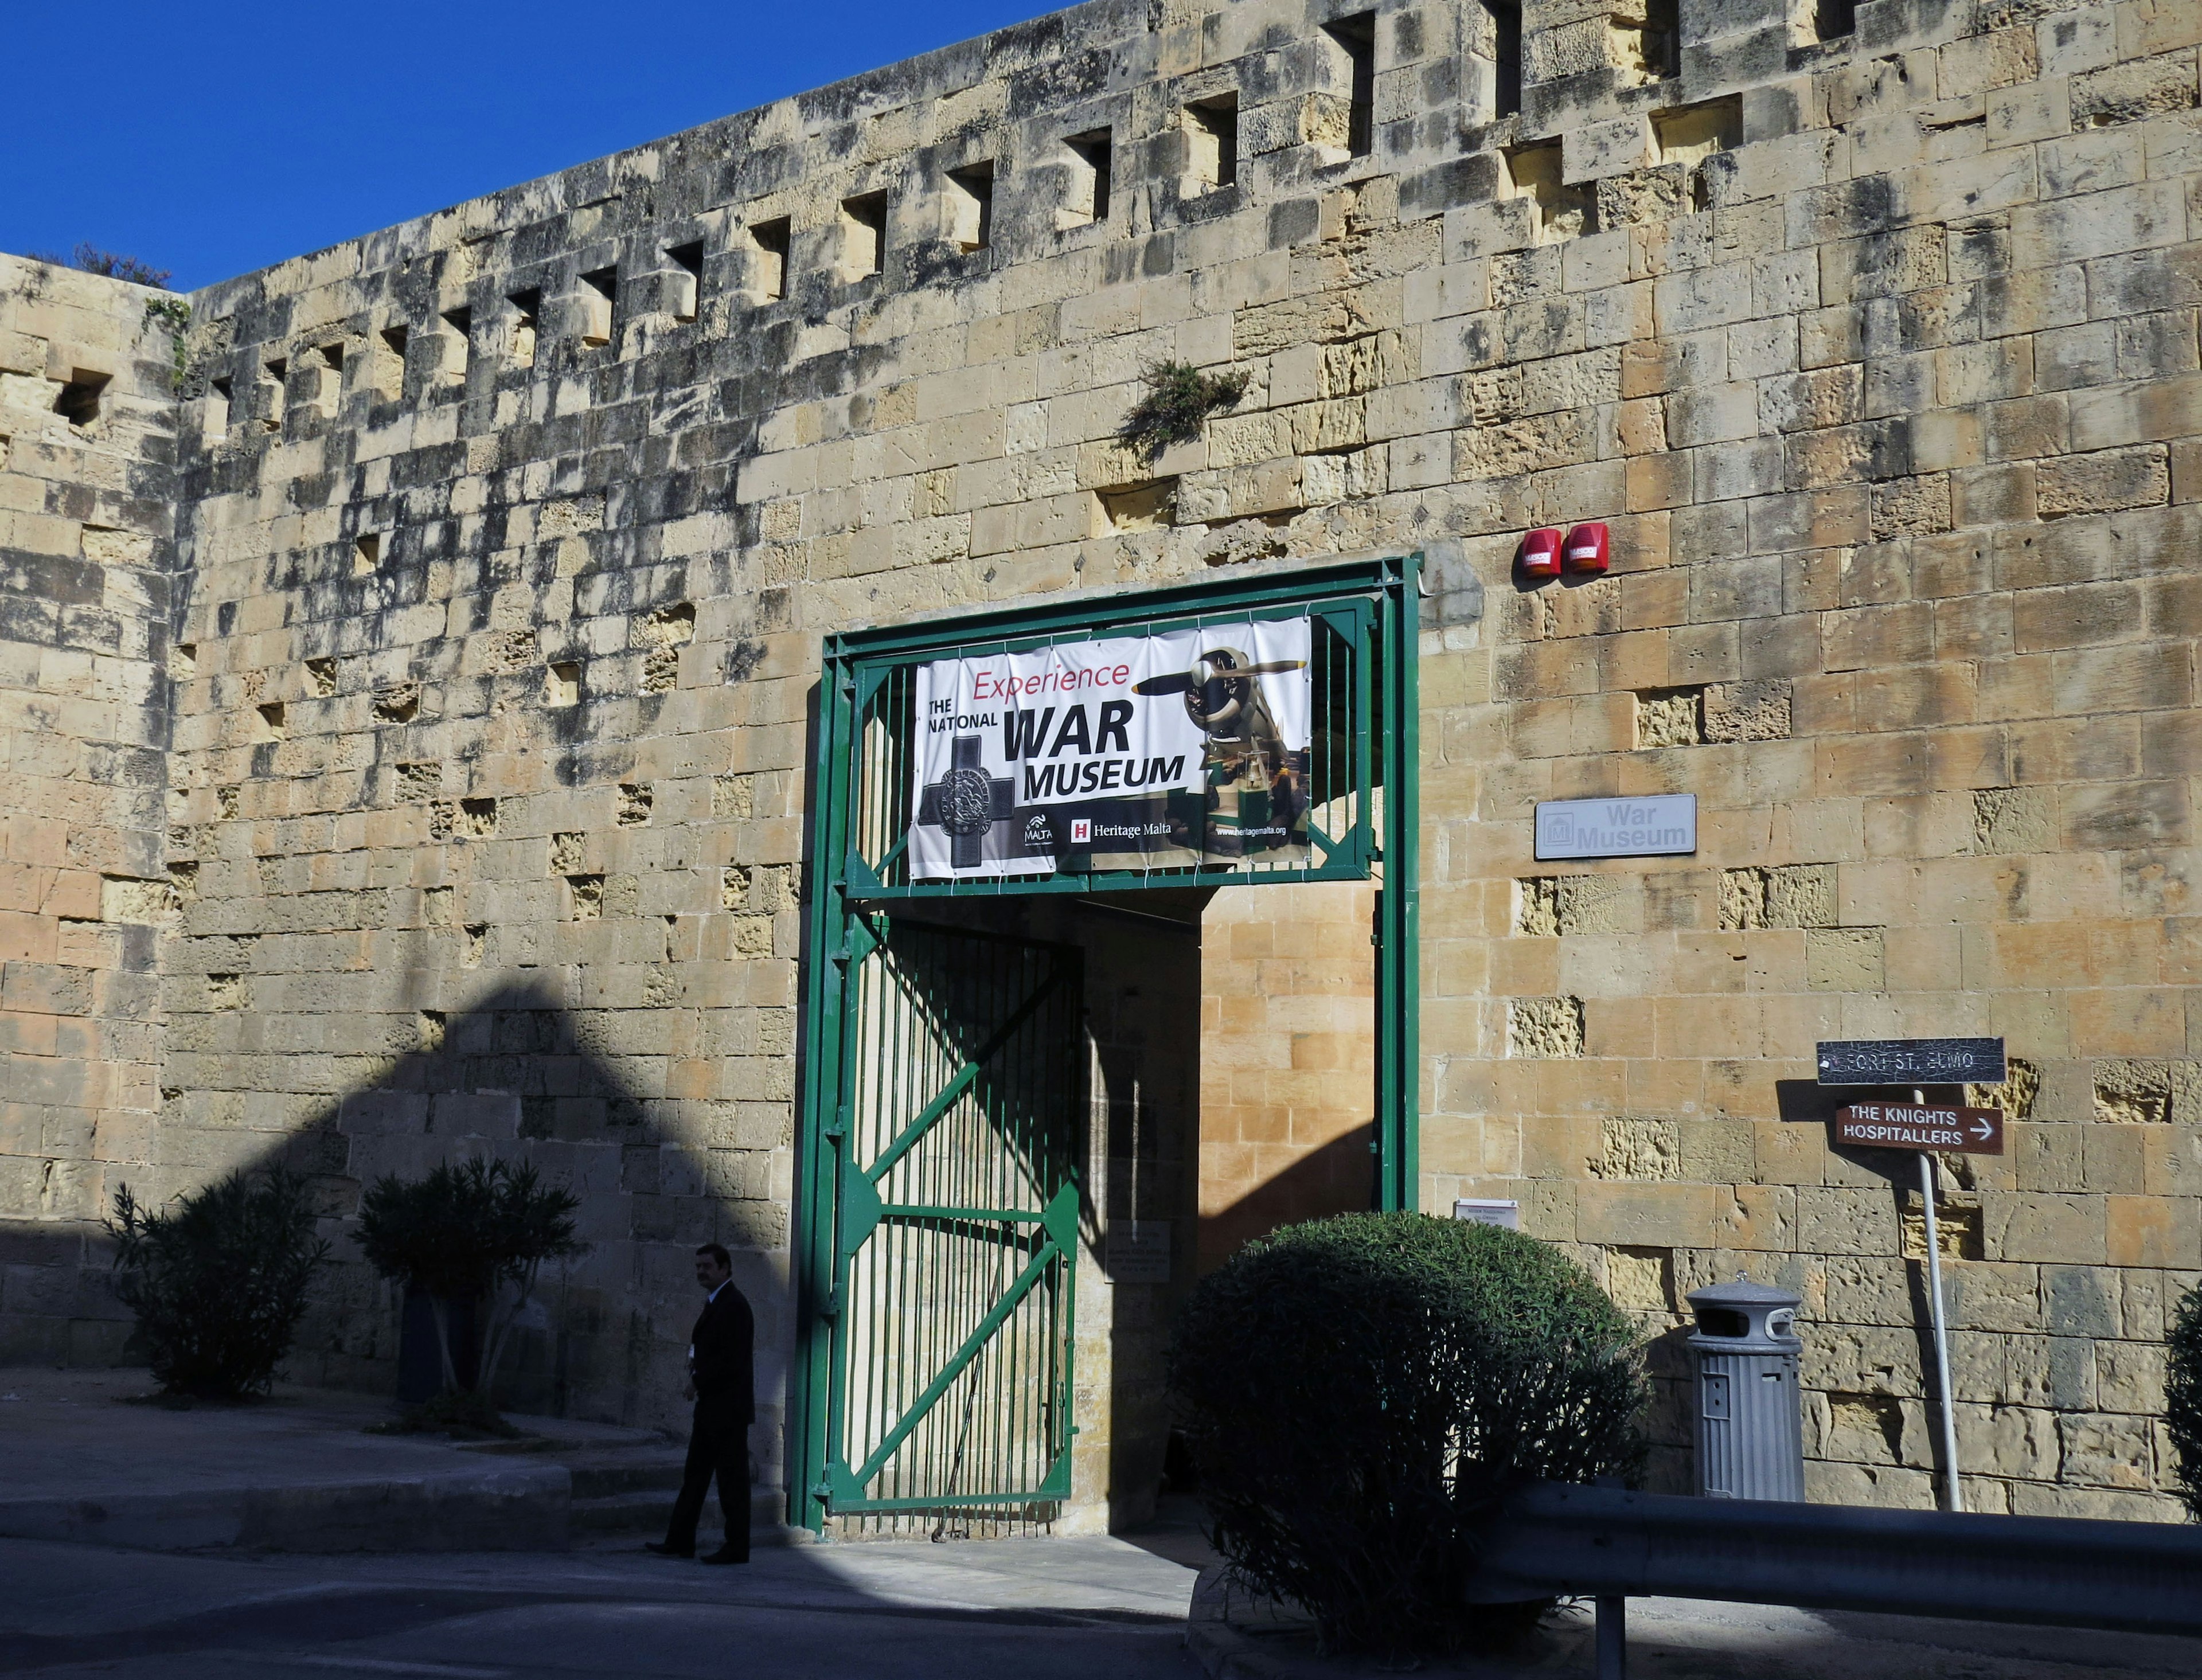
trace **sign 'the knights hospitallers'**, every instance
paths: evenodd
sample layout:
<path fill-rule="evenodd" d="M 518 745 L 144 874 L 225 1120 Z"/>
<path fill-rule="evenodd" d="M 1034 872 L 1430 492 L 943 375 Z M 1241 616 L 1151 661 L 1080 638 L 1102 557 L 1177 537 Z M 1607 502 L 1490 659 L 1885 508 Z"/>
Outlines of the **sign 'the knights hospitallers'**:
<path fill-rule="evenodd" d="M 1136 637 L 1069 642 L 1031 651 L 934 661 L 916 671 L 910 861 L 915 879 L 948 879 L 1306 860 L 1311 699 L 1310 619 L 1224 623 Z"/>

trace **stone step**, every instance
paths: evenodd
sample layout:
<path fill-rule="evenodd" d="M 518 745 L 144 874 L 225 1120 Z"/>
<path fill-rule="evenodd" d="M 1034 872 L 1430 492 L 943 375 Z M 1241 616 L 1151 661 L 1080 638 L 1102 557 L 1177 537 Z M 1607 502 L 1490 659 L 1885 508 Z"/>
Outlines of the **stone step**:
<path fill-rule="evenodd" d="M 653 1447 L 642 1448 L 557 1454 L 555 1461 L 564 1464 L 573 1477 L 573 1498 L 578 1501 L 648 1490 L 672 1491 L 680 1487 L 686 1452 L 679 1448 Z"/>
<path fill-rule="evenodd" d="M 575 1497 L 571 1504 L 569 1527 L 577 1542 L 622 1536 L 656 1537 L 664 1533 L 678 1483 L 677 1466 L 674 1483 L 667 1489 L 643 1489 L 587 1498 Z M 752 1489 L 751 1519 L 753 1543 L 779 1543 L 786 1495 L 777 1489 Z M 718 1514 L 715 1495 L 708 1503 L 703 1525 L 707 1533 L 714 1531 Z"/>

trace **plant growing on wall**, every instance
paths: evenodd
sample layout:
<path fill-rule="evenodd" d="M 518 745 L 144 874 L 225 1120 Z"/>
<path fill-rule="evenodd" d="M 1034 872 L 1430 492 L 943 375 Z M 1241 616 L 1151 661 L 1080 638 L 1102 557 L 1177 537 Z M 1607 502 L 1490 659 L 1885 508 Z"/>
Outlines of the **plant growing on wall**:
<path fill-rule="evenodd" d="M 113 1285 L 119 1298 L 136 1313 L 153 1376 L 167 1393 L 231 1400 L 265 1392 L 291 1341 L 315 1275 L 327 1261 L 330 1245 L 315 1235 L 315 1214 L 306 1180 L 280 1166 L 255 1178 L 237 1172 L 154 1213 L 139 1205 L 127 1185 L 118 1188 L 106 1228 L 115 1242 Z"/>
<path fill-rule="evenodd" d="M 1164 361 L 1150 364 L 1143 372 L 1146 392 L 1126 417 L 1120 432 L 1121 440 L 1144 462 L 1151 463 L 1170 443 L 1198 439 L 1204 420 L 1211 414 L 1235 404 L 1245 395 L 1251 376 L 1243 370 L 1210 375 L 1185 362 Z"/>
<path fill-rule="evenodd" d="M 113 278 L 131 284 L 166 290 L 173 271 L 156 268 L 133 256 L 106 250 L 84 240 L 77 244 L 68 258 L 53 252 L 29 252 L 31 260 L 58 267 L 72 267 L 81 271 Z"/>
<path fill-rule="evenodd" d="M 2202 1521 L 2202 1285 L 2189 1290 L 2179 1306 L 2167 1339 L 2166 1424 L 2176 1455 L 2177 1487 L 2191 1514 Z"/>
<path fill-rule="evenodd" d="M 444 1389 L 430 1408 L 439 1420 L 495 1425 L 495 1378 L 513 1329 L 532 1295 L 544 1263 L 581 1253 L 574 1218 L 580 1199 L 562 1186 L 545 1184 L 535 1167 L 476 1156 L 459 1165 L 441 1164 L 417 1181 L 385 1176 L 362 1195 L 357 1239 L 370 1265 L 401 1288 L 417 1285 L 427 1294 L 435 1312 Z M 449 1303 L 462 1301 L 487 1304 L 489 1310 L 474 1388 L 460 1384 Z"/>
<path fill-rule="evenodd" d="M 1635 1468 L 1643 1450 L 1635 1420 L 1647 1396 L 1630 1323 L 1580 1267 L 1548 1246 L 1498 1227 L 1397 1213 L 1350 1215 L 1286 1228 L 1248 1246 L 1195 1288 L 1175 1325 L 1168 1372 L 1213 1525 L 1211 1539 L 1246 1586 L 1310 1611 L 1328 1649 L 1369 1649 L 1392 1656 L 1450 1648 L 1475 1633 L 1510 1632 L 1531 1623 L 1545 1606 L 1469 1608 L 1463 1597 L 1481 1529 L 1514 1487 L 1531 1477 L 1580 1483 Z"/>

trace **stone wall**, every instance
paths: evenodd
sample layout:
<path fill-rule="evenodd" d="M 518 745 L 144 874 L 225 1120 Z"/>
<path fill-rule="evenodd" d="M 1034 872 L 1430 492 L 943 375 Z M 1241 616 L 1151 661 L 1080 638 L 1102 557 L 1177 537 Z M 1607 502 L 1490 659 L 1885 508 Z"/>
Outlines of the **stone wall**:
<path fill-rule="evenodd" d="M 194 883 L 168 867 L 165 848 L 174 411 L 169 381 L 185 303 L 141 286 L 0 256 L 0 1360 L 105 1360 L 119 1353 L 129 1324 L 97 1280 L 97 1220 L 119 1182 L 147 1189 L 160 1100 L 159 940 Z"/>
<path fill-rule="evenodd" d="M 1359 883 L 1236 888 L 1217 893 L 1202 917 L 1199 1129 L 1199 1266 L 1211 1270 L 1249 1239 L 1289 1223 L 1369 1207 L 1374 1180 L 1370 1126 L 1375 1071 L 1371 933 L 1375 890 Z"/>
<path fill-rule="evenodd" d="M 368 1178 L 476 1146 L 526 1154 L 587 1187 L 592 1253 L 547 1310 L 528 1380 L 576 1411 L 670 1419 L 695 1241 L 724 1238 L 761 1302 L 773 1398 L 792 1330 L 785 1295 L 808 717 L 821 636 L 851 625 L 1451 538 L 1485 585 L 1488 614 L 1424 635 L 1423 1201 L 1510 1195 L 1663 1332 L 1689 1286 L 1742 1269 L 1805 1292 L 1816 1494 L 1923 1504 L 1931 1461 L 1906 1163 L 1828 1149 L 1810 1048 L 1835 1034 L 1999 1032 L 2020 1060 L 2009 1156 L 1946 1163 L 1964 1453 L 1982 1507 L 2164 1516 L 2170 1465 L 2156 1424 L 2164 1310 L 2202 1266 L 2202 1028 L 2191 1027 L 2198 368 L 2196 9 L 2169 0 L 2060 9 L 2053 0 L 1696 0 L 1610 12 L 1529 0 L 1515 88 L 1508 13 L 1434 0 L 1346 6 L 1103 0 L 209 288 L 195 306 L 183 444 L 171 849 L 117 872 L 193 878 L 164 950 L 162 1185 L 287 1152 L 322 1174 L 339 1216 Z M 1700 797 L 1695 858 L 1553 868 L 1530 856 L 1535 799 L 1673 790 Z M 1151 462 L 1115 438 L 1158 358 L 1247 374 L 1240 401 Z M 1525 526 L 1610 520 L 1612 576 L 1528 588 L 1510 570 Z M 333 1381 L 386 1376 L 387 1313 L 317 1320 L 301 1362 Z M 1662 1477 L 1682 1474 L 1670 1335 Z M 44 1154 L 65 1178 L 95 1154 L 67 1136 Z"/>

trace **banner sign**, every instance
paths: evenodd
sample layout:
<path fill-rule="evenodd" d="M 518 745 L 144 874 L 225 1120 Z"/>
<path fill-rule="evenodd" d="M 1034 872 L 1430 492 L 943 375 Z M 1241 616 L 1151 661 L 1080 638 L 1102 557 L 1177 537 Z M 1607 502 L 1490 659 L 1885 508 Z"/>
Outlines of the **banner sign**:
<path fill-rule="evenodd" d="M 1936 1107 L 1890 1103 L 1862 1103 L 1844 1107 L 1836 1113 L 1836 1143 L 1931 1152 L 1944 1151 L 1996 1154 L 2005 1153 L 2003 1116 L 2001 1110 L 1966 1107 Z"/>
<path fill-rule="evenodd" d="M 1253 862 L 1305 863 L 1311 697 L 1311 621 L 1305 618 L 1221 624 L 1150 635 L 1066 643 L 1024 653 L 935 661 L 917 668 L 909 855 L 913 878 L 939 880 Z"/>

